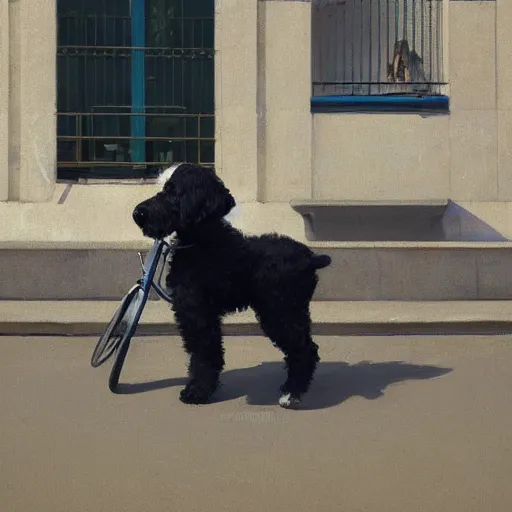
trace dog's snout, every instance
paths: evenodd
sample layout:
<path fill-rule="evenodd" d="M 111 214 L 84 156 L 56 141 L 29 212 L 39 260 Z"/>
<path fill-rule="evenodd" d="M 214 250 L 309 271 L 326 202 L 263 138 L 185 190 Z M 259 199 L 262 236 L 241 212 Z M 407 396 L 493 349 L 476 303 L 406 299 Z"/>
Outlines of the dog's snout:
<path fill-rule="evenodd" d="M 147 208 L 143 205 L 139 205 L 134 209 L 133 214 L 133 218 L 135 222 L 140 228 L 144 227 L 147 221 L 148 217 L 148 212 Z"/>

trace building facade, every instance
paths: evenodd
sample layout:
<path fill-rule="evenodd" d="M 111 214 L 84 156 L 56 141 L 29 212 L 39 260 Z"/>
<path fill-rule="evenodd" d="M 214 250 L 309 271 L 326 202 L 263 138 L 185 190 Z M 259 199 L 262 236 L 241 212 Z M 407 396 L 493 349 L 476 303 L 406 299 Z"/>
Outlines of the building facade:
<path fill-rule="evenodd" d="M 214 165 L 240 202 L 287 202 L 292 199 L 359 200 L 408 200 L 451 199 L 455 201 L 487 202 L 512 201 L 512 66 L 512 3 L 508 0 L 481 1 L 469 0 L 187 0 L 140 0 L 109 2 L 116 13 L 103 11 L 105 2 L 68 0 L 0 0 L 0 201 L 47 202 L 52 200 L 57 181 L 106 171 L 110 178 L 146 177 L 172 161 L 195 160 Z"/>

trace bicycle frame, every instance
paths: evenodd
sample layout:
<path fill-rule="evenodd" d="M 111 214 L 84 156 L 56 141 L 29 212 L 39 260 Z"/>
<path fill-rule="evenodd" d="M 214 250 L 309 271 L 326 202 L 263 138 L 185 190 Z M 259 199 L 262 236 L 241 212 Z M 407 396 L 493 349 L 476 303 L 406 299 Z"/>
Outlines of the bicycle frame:
<path fill-rule="evenodd" d="M 172 297 L 161 287 L 161 280 L 167 258 L 175 249 L 175 244 L 169 243 L 163 240 L 156 240 L 143 262 L 141 252 L 138 253 L 142 269 L 142 277 L 137 281 L 144 293 L 146 298 L 152 287 L 159 297 L 168 302 L 172 302 Z M 157 268 L 163 255 L 164 261 L 157 282 L 155 282 L 154 278 Z"/>

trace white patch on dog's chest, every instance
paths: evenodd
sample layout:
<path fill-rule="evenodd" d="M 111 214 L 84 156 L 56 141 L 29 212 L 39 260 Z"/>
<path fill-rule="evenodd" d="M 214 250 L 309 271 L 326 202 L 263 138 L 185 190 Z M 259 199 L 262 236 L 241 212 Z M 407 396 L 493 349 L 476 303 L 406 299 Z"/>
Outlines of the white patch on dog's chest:
<path fill-rule="evenodd" d="M 241 210 L 239 205 L 238 204 L 223 218 L 230 223 L 233 223 L 236 219 L 241 217 Z"/>

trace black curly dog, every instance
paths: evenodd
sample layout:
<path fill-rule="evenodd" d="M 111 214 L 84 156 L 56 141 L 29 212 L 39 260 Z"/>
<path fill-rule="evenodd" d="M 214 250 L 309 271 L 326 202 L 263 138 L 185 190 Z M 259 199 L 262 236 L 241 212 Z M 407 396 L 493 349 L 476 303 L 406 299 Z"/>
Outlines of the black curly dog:
<path fill-rule="evenodd" d="M 235 200 L 213 169 L 191 164 L 182 164 L 176 168 L 159 193 L 136 206 L 132 216 L 146 237 L 160 239 L 175 233 L 178 243 L 166 281 L 167 285 L 172 291 L 173 301 L 172 306 L 185 349 L 189 356 L 189 382 L 181 392 L 180 401 L 194 405 L 207 403 L 219 385 L 219 378 L 224 366 L 224 351 L 222 342 L 221 323 L 224 315 L 252 307 L 263 331 L 284 354 L 288 377 L 281 388 L 282 395 L 278 403 L 283 407 L 290 407 L 299 403 L 302 395 L 308 391 L 318 362 L 318 345 L 312 341 L 309 305 L 318 281 L 316 271 L 329 265 L 332 261 L 328 255 L 316 255 L 305 245 L 287 237 L 274 234 L 259 236 L 245 236 L 224 219 L 235 205 Z"/>

